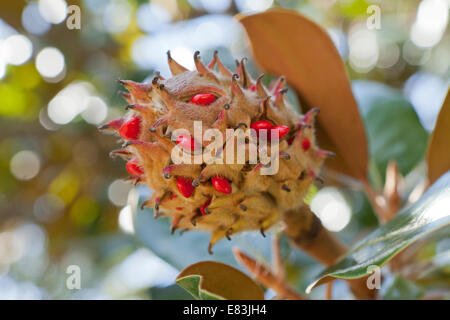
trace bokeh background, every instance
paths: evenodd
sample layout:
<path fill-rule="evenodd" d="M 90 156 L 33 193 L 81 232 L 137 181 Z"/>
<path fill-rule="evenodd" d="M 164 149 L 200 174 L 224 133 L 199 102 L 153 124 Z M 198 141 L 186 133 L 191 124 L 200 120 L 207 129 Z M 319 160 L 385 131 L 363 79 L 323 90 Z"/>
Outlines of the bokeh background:
<path fill-rule="evenodd" d="M 346 65 L 349 76 L 354 82 L 356 96 L 363 94 L 390 96 L 404 104 L 408 112 L 399 114 L 398 126 L 405 128 L 396 134 L 414 137 L 396 147 L 409 155 L 400 164 L 406 183 L 414 186 L 423 182 L 423 152 L 448 88 L 450 72 L 450 37 L 448 22 L 450 1 L 446 0 L 315 0 L 67 0 L 11 1 L 1 0 L 0 5 L 0 299 L 134 299 L 187 298 L 186 294 L 172 284 L 179 268 L 207 256 L 205 238 L 194 236 L 185 241 L 177 235 L 170 237 L 168 227 L 146 226 L 147 220 L 141 221 L 137 236 L 135 205 L 139 196 L 149 192 L 143 188 L 134 188 L 122 179 L 127 175 L 122 161 L 110 159 L 108 153 L 117 146 L 117 137 L 98 133 L 97 126 L 123 114 L 125 103 L 117 93 L 121 89 L 116 79 L 149 80 L 156 70 L 167 76 L 166 51 L 170 49 L 173 57 L 186 67 L 193 68 L 193 52 L 200 49 L 203 60 L 209 60 L 217 48 L 224 63 L 232 68 L 235 58 L 251 57 L 243 28 L 233 17 L 237 13 L 259 12 L 277 6 L 292 8 L 309 17 L 327 29 Z M 313 198 L 312 208 L 327 228 L 336 232 L 347 242 L 352 242 L 378 224 L 366 199 L 361 193 L 327 186 Z M 318 268 L 305 256 L 292 250 L 285 244 L 283 248 L 290 279 L 302 289 Z M 380 180 L 388 158 L 377 143 L 377 132 L 383 129 L 379 126 L 369 127 L 373 160 L 372 181 Z M 70 290 L 66 287 L 67 269 L 71 265 L 81 266 L 81 290 Z M 81 10 L 81 29 L 68 29 L 66 22 L 69 5 L 77 5 Z M 367 29 L 368 5 L 380 6 L 381 28 L 376 30 Z M 445 252 L 448 265 L 450 243 L 444 233 L 434 241 L 434 254 Z M 252 236 L 235 242 L 250 248 L 266 246 L 268 241 Z M 380 119 L 367 117 L 362 106 L 363 119 L 370 125 Z M 249 67 L 255 76 L 262 72 L 252 63 Z M 184 249 L 176 253 L 168 242 Z M 261 249 L 260 259 L 267 259 L 268 253 Z M 339 298 L 348 298 L 348 292 L 343 289 Z M 370 87 L 366 80 L 379 82 Z M 413 287 L 403 286 L 415 295 Z M 319 288 L 315 293 L 319 299 L 322 292 Z M 333 203 L 325 209 L 319 204 Z"/>

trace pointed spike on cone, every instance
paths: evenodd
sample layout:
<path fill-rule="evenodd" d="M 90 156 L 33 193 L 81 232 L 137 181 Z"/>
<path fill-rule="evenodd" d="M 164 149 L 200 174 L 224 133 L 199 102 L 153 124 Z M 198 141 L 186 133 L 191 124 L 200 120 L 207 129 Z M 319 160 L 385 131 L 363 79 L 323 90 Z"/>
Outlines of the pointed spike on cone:
<path fill-rule="evenodd" d="M 215 50 L 212 58 L 210 62 L 207 67 L 210 69 L 214 69 L 217 59 L 216 60 L 218 53 L 218 52 L 219 51 Z"/>
<path fill-rule="evenodd" d="M 256 85 L 256 92 L 257 92 L 259 96 L 263 97 L 267 97 L 269 95 L 262 82 L 262 78 L 264 77 L 264 74 L 262 74 L 257 78 L 256 82 L 255 87 Z"/>
<path fill-rule="evenodd" d="M 195 51 L 194 56 L 194 61 L 197 71 L 202 74 L 207 73 L 208 71 L 202 62 L 200 58 L 200 53 L 199 51 Z"/>
<path fill-rule="evenodd" d="M 240 80 L 241 84 L 244 89 L 248 88 L 251 84 L 252 80 L 246 69 L 245 64 L 247 62 L 247 58 L 245 57 L 244 56 L 241 60 L 240 65 Z"/>
<path fill-rule="evenodd" d="M 152 89 L 152 88 L 151 84 L 147 83 L 140 83 L 130 80 L 119 80 L 119 83 L 123 85 L 130 93 L 133 97 L 139 101 L 150 101 L 151 99 L 149 94 Z"/>
<path fill-rule="evenodd" d="M 141 209 L 139 210 L 144 210 L 145 207 L 149 206 L 150 202 L 149 200 L 146 200 L 142 202 L 139 207 Z"/>
<path fill-rule="evenodd" d="M 227 126 L 228 119 L 226 110 L 222 110 L 219 114 L 217 120 L 213 123 L 212 128 L 218 129 L 220 130 L 224 130 L 228 127 Z"/>
<path fill-rule="evenodd" d="M 133 99 L 132 95 L 128 92 L 123 91 L 119 91 L 118 93 L 128 104 L 132 104 L 133 103 Z"/>
<path fill-rule="evenodd" d="M 316 155 L 320 158 L 332 158 L 336 157 L 336 154 L 333 152 L 326 150 L 320 150 L 320 149 L 316 151 Z"/>
<path fill-rule="evenodd" d="M 201 214 L 200 212 L 196 212 L 190 219 L 190 223 L 195 227 L 197 223 L 197 220 L 200 216 L 201 218 Z"/>
<path fill-rule="evenodd" d="M 312 124 L 314 120 L 320 112 L 320 109 L 315 107 L 315 108 L 310 109 L 304 116 L 303 118 L 303 122 L 306 124 Z"/>
<path fill-rule="evenodd" d="M 154 78 L 152 81 L 152 85 L 155 91 L 164 102 L 166 106 L 169 110 L 173 109 L 176 103 L 176 101 L 173 97 L 166 89 L 164 84 L 159 82 L 159 78 Z"/>
<path fill-rule="evenodd" d="M 207 68 L 203 63 L 200 58 L 200 52 L 198 51 L 197 50 L 194 54 L 194 62 L 197 70 L 200 74 L 213 80 L 217 82 L 219 81 L 212 71 Z"/>
<path fill-rule="evenodd" d="M 123 118 L 119 118 L 108 122 L 98 127 L 99 130 L 119 130 L 120 128 L 123 124 L 125 120 Z"/>
<path fill-rule="evenodd" d="M 125 107 L 125 110 L 132 110 L 137 112 L 142 113 L 146 111 L 146 107 L 142 106 L 144 105 L 138 104 L 130 104 Z"/>
<path fill-rule="evenodd" d="M 178 215 L 174 217 L 173 217 L 171 225 L 171 234 L 175 234 L 174 233 L 178 227 L 179 224 L 183 217 L 183 215 Z"/>
<path fill-rule="evenodd" d="M 159 143 L 155 142 L 147 142 L 136 140 L 132 140 L 124 144 L 124 147 L 131 147 L 135 148 L 141 152 L 145 153 L 147 156 L 152 158 L 153 159 L 158 159 L 163 156 L 167 155 L 167 152 Z"/>
<path fill-rule="evenodd" d="M 235 71 L 234 73 L 238 75 L 240 78 L 241 74 L 241 68 L 240 63 L 236 58 L 235 62 L 236 68 L 235 66 Z"/>
<path fill-rule="evenodd" d="M 245 99 L 245 96 L 237 80 L 240 77 L 236 74 L 233 74 L 232 78 L 231 87 L 231 88 L 233 95 L 239 99 Z"/>
<path fill-rule="evenodd" d="M 154 219 L 157 219 L 164 216 L 164 214 L 158 209 L 155 208 L 154 213 Z"/>
<path fill-rule="evenodd" d="M 208 245 L 208 253 L 211 255 L 213 255 L 213 251 L 212 250 L 213 244 L 210 242 Z"/>
<path fill-rule="evenodd" d="M 225 236 L 225 232 L 227 231 L 220 228 L 218 228 L 213 231 L 212 230 L 210 241 L 208 247 L 208 252 L 213 255 L 212 248 L 219 240 Z"/>
<path fill-rule="evenodd" d="M 162 80 L 166 80 L 165 77 L 163 77 L 159 71 L 156 71 L 155 73 L 155 77 L 156 77 Z"/>
<path fill-rule="evenodd" d="M 277 94 L 275 96 L 275 102 L 274 104 L 279 108 L 283 107 L 284 105 L 284 100 L 286 93 L 287 95 L 288 89 L 286 88 L 279 90 Z"/>
<path fill-rule="evenodd" d="M 261 234 L 265 239 L 266 235 L 264 231 L 264 228 L 262 227 L 261 226 L 260 231 Z"/>
<path fill-rule="evenodd" d="M 261 101 L 260 106 L 260 113 L 264 116 L 268 115 L 267 114 L 267 110 L 270 108 L 270 104 L 271 96 L 267 96 Z"/>
<path fill-rule="evenodd" d="M 223 76 L 230 77 L 232 76 L 232 74 L 230 70 L 222 64 L 221 60 L 219 59 L 218 52 L 215 52 L 214 56 L 216 61 L 217 66 L 219 71 Z"/>
<path fill-rule="evenodd" d="M 276 95 L 280 90 L 284 88 L 286 80 L 285 82 L 285 76 L 280 76 L 272 86 L 270 86 L 269 91 L 272 95 L 276 96 Z"/>
<path fill-rule="evenodd" d="M 170 50 L 168 51 L 167 52 L 167 56 L 168 60 L 169 68 L 173 76 L 183 73 L 189 70 L 187 69 L 174 60 L 171 56 Z"/>
<path fill-rule="evenodd" d="M 129 150 L 125 149 L 118 149 L 110 152 L 109 155 L 112 158 L 116 158 L 114 157 L 120 156 L 124 158 L 127 158 L 133 155 Z"/>

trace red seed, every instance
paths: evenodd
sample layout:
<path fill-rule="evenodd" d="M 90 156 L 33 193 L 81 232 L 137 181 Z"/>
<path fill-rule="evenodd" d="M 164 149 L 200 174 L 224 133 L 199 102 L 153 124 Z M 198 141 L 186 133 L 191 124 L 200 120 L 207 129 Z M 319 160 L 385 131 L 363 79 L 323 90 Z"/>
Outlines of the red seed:
<path fill-rule="evenodd" d="M 134 159 L 129 160 L 126 165 L 126 170 L 133 176 L 139 176 L 143 174 L 144 173 L 142 168 L 139 164 L 137 158 L 132 158 Z"/>
<path fill-rule="evenodd" d="M 216 176 L 211 179 L 213 187 L 219 192 L 226 194 L 230 194 L 232 190 L 231 184 L 230 183 L 226 178 L 218 176 Z"/>
<path fill-rule="evenodd" d="M 272 127 L 272 123 L 269 121 L 265 120 L 261 120 L 259 121 L 253 122 L 250 127 L 255 130 L 256 130 L 257 135 L 259 136 L 259 130 L 263 130 L 264 129 L 268 130 L 267 135 L 268 140 L 270 136 L 270 131 L 269 131 Z"/>
<path fill-rule="evenodd" d="M 204 210 L 210 205 L 211 201 L 211 198 L 210 198 L 200 207 L 200 211 L 202 215 L 207 215 L 206 211 Z"/>
<path fill-rule="evenodd" d="M 194 192 L 194 188 L 192 185 L 192 180 L 188 178 L 182 177 L 177 177 L 176 181 L 177 185 L 177 187 L 180 192 L 185 198 L 189 198 L 193 193 Z"/>
<path fill-rule="evenodd" d="M 302 141 L 302 149 L 305 151 L 309 150 L 311 146 L 311 143 L 309 139 L 308 138 L 304 138 Z"/>
<path fill-rule="evenodd" d="M 186 135 L 181 135 L 177 137 L 176 142 L 180 147 L 187 151 L 193 151 L 198 150 L 200 146 L 199 145 L 195 140 L 193 137 Z"/>
<path fill-rule="evenodd" d="M 195 95 L 190 99 L 190 102 L 195 104 L 202 105 L 208 105 L 215 101 L 216 100 L 216 96 L 214 94 L 210 93 L 199 93 Z"/>
<path fill-rule="evenodd" d="M 171 200 L 175 199 L 176 197 L 177 199 L 177 195 L 173 193 L 172 193 L 169 198 Z"/>
<path fill-rule="evenodd" d="M 135 117 L 130 119 L 123 124 L 119 130 L 119 134 L 123 139 L 128 140 L 133 140 L 137 139 L 140 131 L 140 126 L 141 120 L 139 117 Z"/>
<path fill-rule="evenodd" d="M 254 85 L 251 85 L 248 89 L 253 92 L 255 92 L 257 88 L 256 84 L 252 84 Z"/>
<path fill-rule="evenodd" d="M 276 125 L 271 128 L 271 130 L 276 130 L 278 131 L 279 139 L 283 138 L 289 131 L 291 129 L 287 126 L 283 125 Z"/>

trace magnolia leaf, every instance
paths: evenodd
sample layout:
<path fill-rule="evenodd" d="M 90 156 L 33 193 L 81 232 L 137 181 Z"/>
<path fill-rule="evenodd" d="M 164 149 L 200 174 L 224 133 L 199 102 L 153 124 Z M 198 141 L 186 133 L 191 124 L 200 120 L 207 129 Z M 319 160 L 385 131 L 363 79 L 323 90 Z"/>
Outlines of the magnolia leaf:
<path fill-rule="evenodd" d="M 247 16 L 238 16 L 239 21 L 243 24 L 247 32 L 253 51 L 256 60 L 265 71 L 285 76 L 288 83 L 297 91 L 304 112 L 311 108 L 316 107 L 321 110 L 317 125 L 317 135 L 320 147 L 336 152 L 336 158 L 327 160 L 326 166 L 339 172 L 363 181 L 367 181 L 368 154 L 366 136 L 362 120 L 345 71 L 344 65 L 332 41 L 325 30 L 312 21 L 292 10 L 277 8 L 265 12 Z"/>
<path fill-rule="evenodd" d="M 307 292 L 316 286 L 324 283 L 336 278 L 348 279 L 359 278 L 367 275 L 373 271 L 375 267 L 380 267 L 386 263 L 408 246 L 436 230 L 450 225 L 450 170 L 431 186 L 417 202 L 405 208 L 396 214 L 395 217 L 377 229 L 359 242 L 343 257 L 335 264 L 329 267 L 317 276 L 315 281 L 308 287 Z"/>
<path fill-rule="evenodd" d="M 386 286 L 383 291 L 383 300 L 417 300 L 421 298 L 424 293 L 424 289 L 419 286 L 413 282 L 398 276 L 388 279 L 389 283 L 385 284 Z"/>
<path fill-rule="evenodd" d="M 381 177 L 385 177 L 386 167 L 391 160 L 395 160 L 399 167 L 400 172 L 405 175 L 411 171 L 423 158 L 427 147 L 428 139 L 428 134 L 422 126 L 416 113 L 413 107 L 404 97 L 401 92 L 386 85 L 378 82 L 364 80 L 352 81 L 352 86 L 354 94 L 358 103 L 360 112 L 364 121 L 369 143 L 369 147 L 371 159 L 374 163 Z"/>
<path fill-rule="evenodd" d="M 261 287 L 245 274 L 237 269 L 222 263 L 214 261 L 202 261 L 189 266 L 180 272 L 176 280 L 176 283 L 192 294 L 194 298 L 201 300 L 215 300 L 219 299 L 240 300 L 264 300 L 264 293 Z"/>
<path fill-rule="evenodd" d="M 432 184 L 444 173 L 450 169 L 450 90 L 449 90 L 443 104 L 437 119 L 436 125 L 432 134 L 427 153 L 428 175 L 429 183 Z"/>

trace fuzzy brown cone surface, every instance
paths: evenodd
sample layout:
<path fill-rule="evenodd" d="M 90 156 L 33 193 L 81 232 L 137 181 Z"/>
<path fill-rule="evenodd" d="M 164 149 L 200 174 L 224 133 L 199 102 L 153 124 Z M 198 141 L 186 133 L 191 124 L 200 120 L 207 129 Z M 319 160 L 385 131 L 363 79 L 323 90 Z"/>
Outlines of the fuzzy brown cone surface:
<path fill-rule="evenodd" d="M 173 232 L 177 229 L 206 231 L 211 233 L 210 249 L 220 239 L 246 230 L 258 230 L 262 233 L 282 219 L 285 212 L 301 210 L 305 205 L 303 199 L 314 180 L 319 179 L 320 169 L 325 158 L 331 154 L 317 147 L 314 131 L 314 119 L 318 112 L 316 108 L 303 115 L 298 114 L 290 105 L 285 95 L 286 91 L 284 77 L 280 78 L 267 89 L 262 83 L 261 77 L 255 80 L 247 73 L 243 59 L 233 72 L 224 67 L 216 53 L 208 66 L 201 62 L 198 51 L 194 56 L 196 71 L 189 71 L 167 55 L 172 77 L 166 79 L 159 75 L 150 83 L 138 83 L 131 81 L 120 81 L 128 91 L 122 94 L 130 105 L 124 118 L 106 124 L 101 128 L 116 130 L 125 141 L 123 148 L 111 152 L 128 160 L 127 169 L 136 183 L 145 183 L 154 191 L 152 197 L 143 205 L 154 207 L 156 217 L 167 216 L 171 218 Z M 227 137 L 226 129 L 244 130 L 254 128 L 257 136 L 260 128 L 268 129 L 268 135 L 277 130 L 279 138 L 274 149 L 274 141 L 268 140 L 266 154 L 279 162 L 278 170 L 272 174 L 264 175 L 260 172 L 269 165 L 250 159 L 247 153 L 243 162 L 238 164 L 237 147 L 227 148 L 229 144 L 238 144 L 236 136 Z M 223 142 L 219 148 L 211 148 L 212 141 L 195 141 L 195 121 L 201 121 L 203 133 L 209 129 L 214 129 L 223 134 Z M 259 153 L 262 148 L 260 140 L 255 141 L 247 137 L 244 141 L 244 149 L 248 151 L 254 147 Z M 174 163 L 173 155 L 174 148 L 189 158 L 192 163 Z M 214 159 L 222 157 L 224 163 L 216 163 L 203 159 L 194 161 L 195 156 L 207 153 Z M 235 162 L 224 161 L 230 153 L 234 153 Z M 185 129 L 185 134 L 178 134 L 178 129 Z"/>

